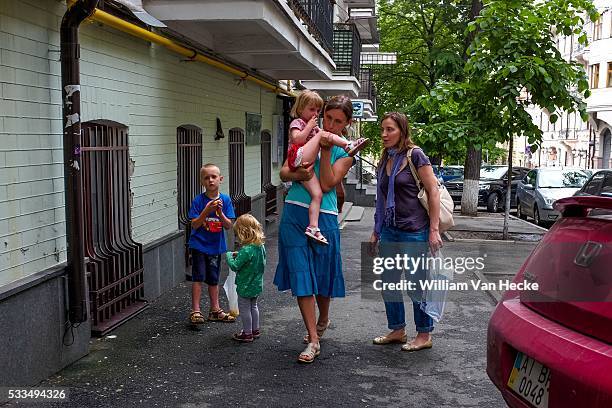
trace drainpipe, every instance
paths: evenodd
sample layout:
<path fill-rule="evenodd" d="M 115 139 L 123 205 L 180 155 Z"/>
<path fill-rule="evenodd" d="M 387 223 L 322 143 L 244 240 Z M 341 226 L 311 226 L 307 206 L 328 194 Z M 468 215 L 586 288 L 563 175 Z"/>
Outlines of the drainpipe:
<path fill-rule="evenodd" d="M 99 0 L 78 0 L 69 7 L 62 20 L 60 32 L 61 50 L 61 67 L 63 110 L 63 135 L 65 198 L 67 255 L 69 310 L 69 318 L 72 323 L 79 323 L 87 320 L 87 286 L 85 274 L 83 202 L 81 172 L 81 130 L 80 107 L 80 80 L 79 63 L 80 51 L 78 39 L 78 33 L 79 25 L 88 17 L 92 15 Z"/>

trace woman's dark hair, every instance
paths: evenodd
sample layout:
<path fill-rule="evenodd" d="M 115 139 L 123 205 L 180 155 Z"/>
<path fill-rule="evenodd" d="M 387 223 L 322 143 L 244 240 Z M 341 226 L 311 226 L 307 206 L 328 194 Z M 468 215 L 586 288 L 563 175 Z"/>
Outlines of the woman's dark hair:
<path fill-rule="evenodd" d="M 353 110 L 352 103 L 351 99 L 347 97 L 342 95 L 338 95 L 331 98 L 327 101 L 324 108 L 324 112 L 329 110 L 338 109 L 342 110 L 346 117 L 349 122 L 352 118 L 353 114 Z"/>
<path fill-rule="evenodd" d="M 414 143 L 411 138 L 411 132 L 408 120 L 405 114 L 398 112 L 389 112 L 384 115 L 381 121 L 381 125 L 384 120 L 389 119 L 393 120 L 396 124 L 400 131 L 400 138 L 398 148 L 399 153 L 405 153 L 410 149 L 416 147 Z M 379 167 L 387 161 L 388 153 L 386 147 L 383 151 L 381 159 L 379 163 Z"/>

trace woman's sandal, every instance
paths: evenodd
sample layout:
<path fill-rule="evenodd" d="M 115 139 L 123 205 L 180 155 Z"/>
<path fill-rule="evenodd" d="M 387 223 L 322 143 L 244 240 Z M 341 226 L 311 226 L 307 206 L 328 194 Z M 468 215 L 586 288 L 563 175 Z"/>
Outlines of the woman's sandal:
<path fill-rule="evenodd" d="M 428 341 L 423 344 L 419 346 L 418 346 L 411 342 L 411 343 L 404 344 L 401 348 L 402 351 L 412 352 L 421 350 L 426 349 L 431 349 L 433 345 L 431 339 L 428 340 Z"/>
<path fill-rule="evenodd" d="M 211 310 L 208 316 L 208 320 L 211 321 L 217 321 L 221 322 L 232 323 L 236 321 L 236 318 L 225 312 L 221 308 L 215 311 Z"/>
<path fill-rule="evenodd" d="M 347 153 L 350 156 L 354 156 L 360 151 L 368 145 L 369 141 L 369 139 L 364 138 L 360 138 L 354 141 L 350 141 L 344 149 Z"/>
<path fill-rule="evenodd" d="M 321 325 L 317 324 L 316 326 L 316 330 L 319 340 L 320 340 L 324 333 L 329 327 L 331 323 L 330 319 L 328 319 L 326 324 L 325 325 Z M 306 344 L 310 343 L 310 338 L 308 334 L 306 334 L 303 339 L 304 344 Z"/>
<path fill-rule="evenodd" d="M 404 335 L 403 337 L 399 339 L 386 336 L 381 336 L 377 337 L 373 340 L 373 344 L 377 345 L 396 344 L 403 344 L 407 342 L 407 335 Z"/>
<path fill-rule="evenodd" d="M 191 324 L 203 324 L 205 323 L 205 319 L 201 312 L 199 311 L 192 311 L 189 318 Z"/>
<path fill-rule="evenodd" d="M 320 355 L 320 347 L 319 343 L 308 343 L 307 347 L 304 350 L 298 357 L 298 362 L 305 363 L 312 363 L 316 357 Z"/>
<path fill-rule="evenodd" d="M 314 240 L 318 243 L 325 245 L 329 244 L 327 240 L 321 233 L 319 228 L 317 227 L 312 226 L 308 226 L 305 231 L 305 235 Z"/>

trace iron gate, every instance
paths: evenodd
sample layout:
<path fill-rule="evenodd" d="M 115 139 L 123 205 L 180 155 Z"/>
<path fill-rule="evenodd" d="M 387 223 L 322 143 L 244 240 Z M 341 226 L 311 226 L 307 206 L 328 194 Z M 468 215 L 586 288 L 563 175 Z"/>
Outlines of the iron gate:
<path fill-rule="evenodd" d="M 141 244 L 134 242 L 131 236 L 128 137 L 127 127 L 114 121 L 99 120 L 82 123 L 82 153 L 83 202 L 85 249 L 86 263 L 93 334 L 101 336 L 142 310 L 147 305 L 144 300 L 143 265 L 143 256 Z"/>
<path fill-rule="evenodd" d="M 179 227 L 185 230 L 185 258 L 186 266 L 192 265 L 188 242 L 191 232 L 191 221 L 188 217 L 188 213 L 194 198 L 202 191 L 199 172 L 202 165 L 202 133 L 200 128 L 192 125 L 183 125 L 177 128 L 177 169 L 178 213 Z"/>

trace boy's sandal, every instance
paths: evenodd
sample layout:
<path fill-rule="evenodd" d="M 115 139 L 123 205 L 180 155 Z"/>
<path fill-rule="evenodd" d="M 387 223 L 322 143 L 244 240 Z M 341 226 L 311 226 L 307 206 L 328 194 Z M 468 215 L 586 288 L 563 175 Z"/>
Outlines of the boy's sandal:
<path fill-rule="evenodd" d="M 252 334 L 254 339 L 256 339 L 260 337 L 261 336 L 261 332 L 258 328 L 257 330 L 253 330 Z"/>
<path fill-rule="evenodd" d="M 407 342 L 407 335 L 405 335 L 399 339 L 397 338 L 393 338 L 386 336 L 381 336 L 377 337 L 373 340 L 373 344 L 377 345 L 396 344 L 403 344 Z"/>
<path fill-rule="evenodd" d="M 247 334 L 243 331 L 241 331 L 241 332 L 233 334 L 232 338 L 237 341 L 242 342 L 253 342 L 254 338 L 253 334 Z"/>
<path fill-rule="evenodd" d="M 369 144 L 369 139 L 364 138 L 360 138 L 354 141 L 350 141 L 346 147 L 345 146 L 345 150 L 349 156 L 353 156 L 355 155 Z"/>
<path fill-rule="evenodd" d="M 419 346 L 418 346 L 411 342 L 411 343 L 404 344 L 401 348 L 402 351 L 406 351 L 411 352 L 417 351 L 425 349 L 431 349 L 433 345 L 431 338 L 430 340 Z"/>
<path fill-rule="evenodd" d="M 219 309 L 215 311 L 211 310 L 208 316 L 208 320 L 211 321 L 216 321 L 223 322 L 232 323 L 236 321 L 236 318 L 232 316 L 228 313 L 224 312 L 223 309 Z"/>
<path fill-rule="evenodd" d="M 191 324 L 201 324 L 205 323 L 205 319 L 201 312 L 199 311 L 192 311 L 189 318 Z"/>
<path fill-rule="evenodd" d="M 305 235 L 314 240 L 318 243 L 325 245 L 329 244 L 327 240 L 321 233 L 319 228 L 317 227 L 312 226 L 308 226 L 305 231 Z"/>
<path fill-rule="evenodd" d="M 326 324 L 322 325 L 317 324 L 316 327 L 317 334 L 320 340 L 324 333 L 329 327 L 331 323 L 331 319 L 328 319 Z M 304 344 L 308 344 L 310 342 L 310 338 L 308 334 L 306 334 L 303 339 Z"/>
<path fill-rule="evenodd" d="M 307 347 L 304 350 L 298 357 L 298 361 L 302 363 L 312 363 L 317 356 L 320 355 L 320 345 L 317 343 L 308 343 Z"/>

